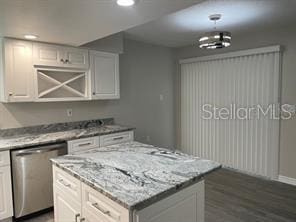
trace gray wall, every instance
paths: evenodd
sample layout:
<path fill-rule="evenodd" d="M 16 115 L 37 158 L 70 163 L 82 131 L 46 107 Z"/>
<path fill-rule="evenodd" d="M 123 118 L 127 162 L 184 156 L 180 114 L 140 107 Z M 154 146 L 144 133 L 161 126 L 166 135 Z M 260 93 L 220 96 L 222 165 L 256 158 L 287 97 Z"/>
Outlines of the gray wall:
<path fill-rule="evenodd" d="M 138 141 L 146 142 L 166 147 L 174 147 L 174 123 L 173 108 L 174 104 L 173 95 L 173 74 L 174 70 L 173 61 L 173 53 L 171 49 L 142 43 L 129 40 L 125 40 L 125 53 L 120 55 L 120 70 L 121 100 L 101 101 L 75 102 L 26 103 L 16 104 L 0 104 L 0 128 L 7 128 L 70 121 L 84 120 L 97 118 L 114 117 L 116 122 L 133 126 L 137 128 L 135 136 Z M 73 108 L 73 115 L 70 119 L 65 113 L 68 108 Z M 160 102 L 159 95 L 164 94 L 164 100 Z M 147 136 L 151 138 L 147 142 Z"/>
<path fill-rule="evenodd" d="M 116 53 L 123 53 L 124 51 L 124 34 L 123 32 L 119 32 L 121 33 L 114 34 L 110 36 L 90 42 L 82 46 L 85 47 L 90 48 L 95 50 L 107 52 Z"/>
<path fill-rule="evenodd" d="M 180 48 L 175 50 L 176 56 L 177 59 L 195 57 L 240 50 L 259 47 L 274 45 L 278 44 L 284 46 L 284 50 L 282 60 L 282 94 L 281 98 L 283 103 L 296 104 L 296 46 L 295 42 L 296 36 L 296 31 L 294 27 L 282 27 L 281 29 L 267 30 L 254 33 L 249 32 L 241 36 L 234 36 L 232 46 L 226 49 L 216 50 L 204 50 L 191 46 Z M 290 177 L 296 179 L 296 138 L 295 134 L 296 130 L 296 118 L 294 117 L 293 119 L 281 121 L 280 140 L 280 175 Z"/>

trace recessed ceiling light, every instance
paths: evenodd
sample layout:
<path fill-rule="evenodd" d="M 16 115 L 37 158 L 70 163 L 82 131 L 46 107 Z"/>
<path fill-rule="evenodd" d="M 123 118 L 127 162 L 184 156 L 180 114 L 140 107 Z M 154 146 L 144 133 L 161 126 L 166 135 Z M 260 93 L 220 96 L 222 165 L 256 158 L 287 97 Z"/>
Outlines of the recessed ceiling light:
<path fill-rule="evenodd" d="M 117 4 L 120 6 L 131 6 L 135 4 L 136 0 L 117 0 Z"/>
<path fill-rule="evenodd" d="M 38 36 L 31 34 L 27 34 L 23 36 L 27 39 L 33 40 L 38 38 Z"/>

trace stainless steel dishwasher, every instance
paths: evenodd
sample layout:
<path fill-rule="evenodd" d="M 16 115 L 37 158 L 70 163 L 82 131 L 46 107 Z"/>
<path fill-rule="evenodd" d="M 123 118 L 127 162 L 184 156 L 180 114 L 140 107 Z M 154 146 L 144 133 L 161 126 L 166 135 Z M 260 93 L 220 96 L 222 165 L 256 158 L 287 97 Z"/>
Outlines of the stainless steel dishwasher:
<path fill-rule="evenodd" d="M 53 190 L 52 167 L 50 159 L 67 153 L 67 147 L 66 143 L 61 143 L 63 144 L 46 145 L 33 148 L 11 151 L 12 165 L 13 186 L 14 200 L 14 216 L 17 218 L 49 208 L 53 206 Z"/>

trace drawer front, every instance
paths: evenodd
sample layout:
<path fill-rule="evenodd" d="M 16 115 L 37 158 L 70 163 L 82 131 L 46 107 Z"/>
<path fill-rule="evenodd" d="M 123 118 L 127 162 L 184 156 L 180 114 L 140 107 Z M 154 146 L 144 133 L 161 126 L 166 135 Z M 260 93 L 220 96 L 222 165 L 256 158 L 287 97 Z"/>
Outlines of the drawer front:
<path fill-rule="evenodd" d="M 62 170 L 55 166 L 53 166 L 53 176 L 54 186 L 55 186 L 62 190 L 66 193 L 68 194 L 74 199 L 78 201 L 81 201 L 81 182 L 72 176 L 68 174 Z"/>
<path fill-rule="evenodd" d="M 84 151 L 97 147 L 99 147 L 99 137 L 89 137 L 91 138 L 80 139 L 76 140 L 68 141 L 68 152 L 69 154 L 77 152 Z"/>
<path fill-rule="evenodd" d="M 10 165 L 10 158 L 9 151 L 3 151 L 1 152 L 0 153 L 0 166 L 5 166 Z"/>
<path fill-rule="evenodd" d="M 118 133 L 107 135 L 101 136 L 100 139 L 100 145 L 101 147 L 110 145 L 117 144 L 125 142 L 133 141 L 134 140 L 133 131 L 128 131 L 126 132 Z"/>
<path fill-rule="evenodd" d="M 85 211 L 87 211 L 95 215 L 99 218 L 102 218 L 102 221 L 119 222 L 124 222 L 129 221 L 129 211 L 110 199 L 88 186 L 84 184 L 82 184 L 82 205 Z"/>

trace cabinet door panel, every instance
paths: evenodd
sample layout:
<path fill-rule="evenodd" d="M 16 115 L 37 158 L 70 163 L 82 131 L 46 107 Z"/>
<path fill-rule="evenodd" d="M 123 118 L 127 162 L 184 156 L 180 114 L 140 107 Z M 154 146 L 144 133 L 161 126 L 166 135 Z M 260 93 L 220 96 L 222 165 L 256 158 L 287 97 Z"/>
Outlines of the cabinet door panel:
<path fill-rule="evenodd" d="M 33 46 L 33 57 L 34 65 L 41 66 L 51 66 L 60 67 L 64 65 L 64 63 L 60 60 L 64 59 L 64 53 L 61 49 L 62 47 L 54 45 L 48 44 L 38 43 L 34 43 Z"/>
<path fill-rule="evenodd" d="M 33 86 L 34 86 L 33 81 L 33 76 L 32 53 L 32 43 L 30 42 L 18 40 L 7 39 L 5 42 L 5 84 L 6 88 L 5 92 L 5 96 L 8 102 L 24 102 L 33 101 L 33 95 L 34 91 Z"/>
<path fill-rule="evenodd" d="M 54 212 L 55 222 L 78 222 L 81 216 L 81 207 L 80 203 L 77 202 L 67 195 L 67 192 L 66 192 L 59 188 L 55 186 L 54 187 Z"/>
<path fill-rule="evenodd" d="M 117 54 L 99 52 L 91 51 L 91 63 L 92 85 L 92 93 L 94 99 L 117 99 L 120 97 L 119 90 L 119 58 Z"/>
<path fill-rule="evenodd" d="M 72 48 L 68 47 L 70 48 L 64 48 L 65 55 L 65 59 L 67 59 L 67 63 L 65 63 L 65 67 L 77 68 L 82 69 L 88 69 L 89 67 L 88 50 L 82 49 Z"/>
<path fill-rule="evenodd" d="M 13 215 L 12 194 L 11 179 L 11 177 L 10 166 L 6 166 L 4 167 L 0 167 L 0 220 L 14 216 Z"/>

